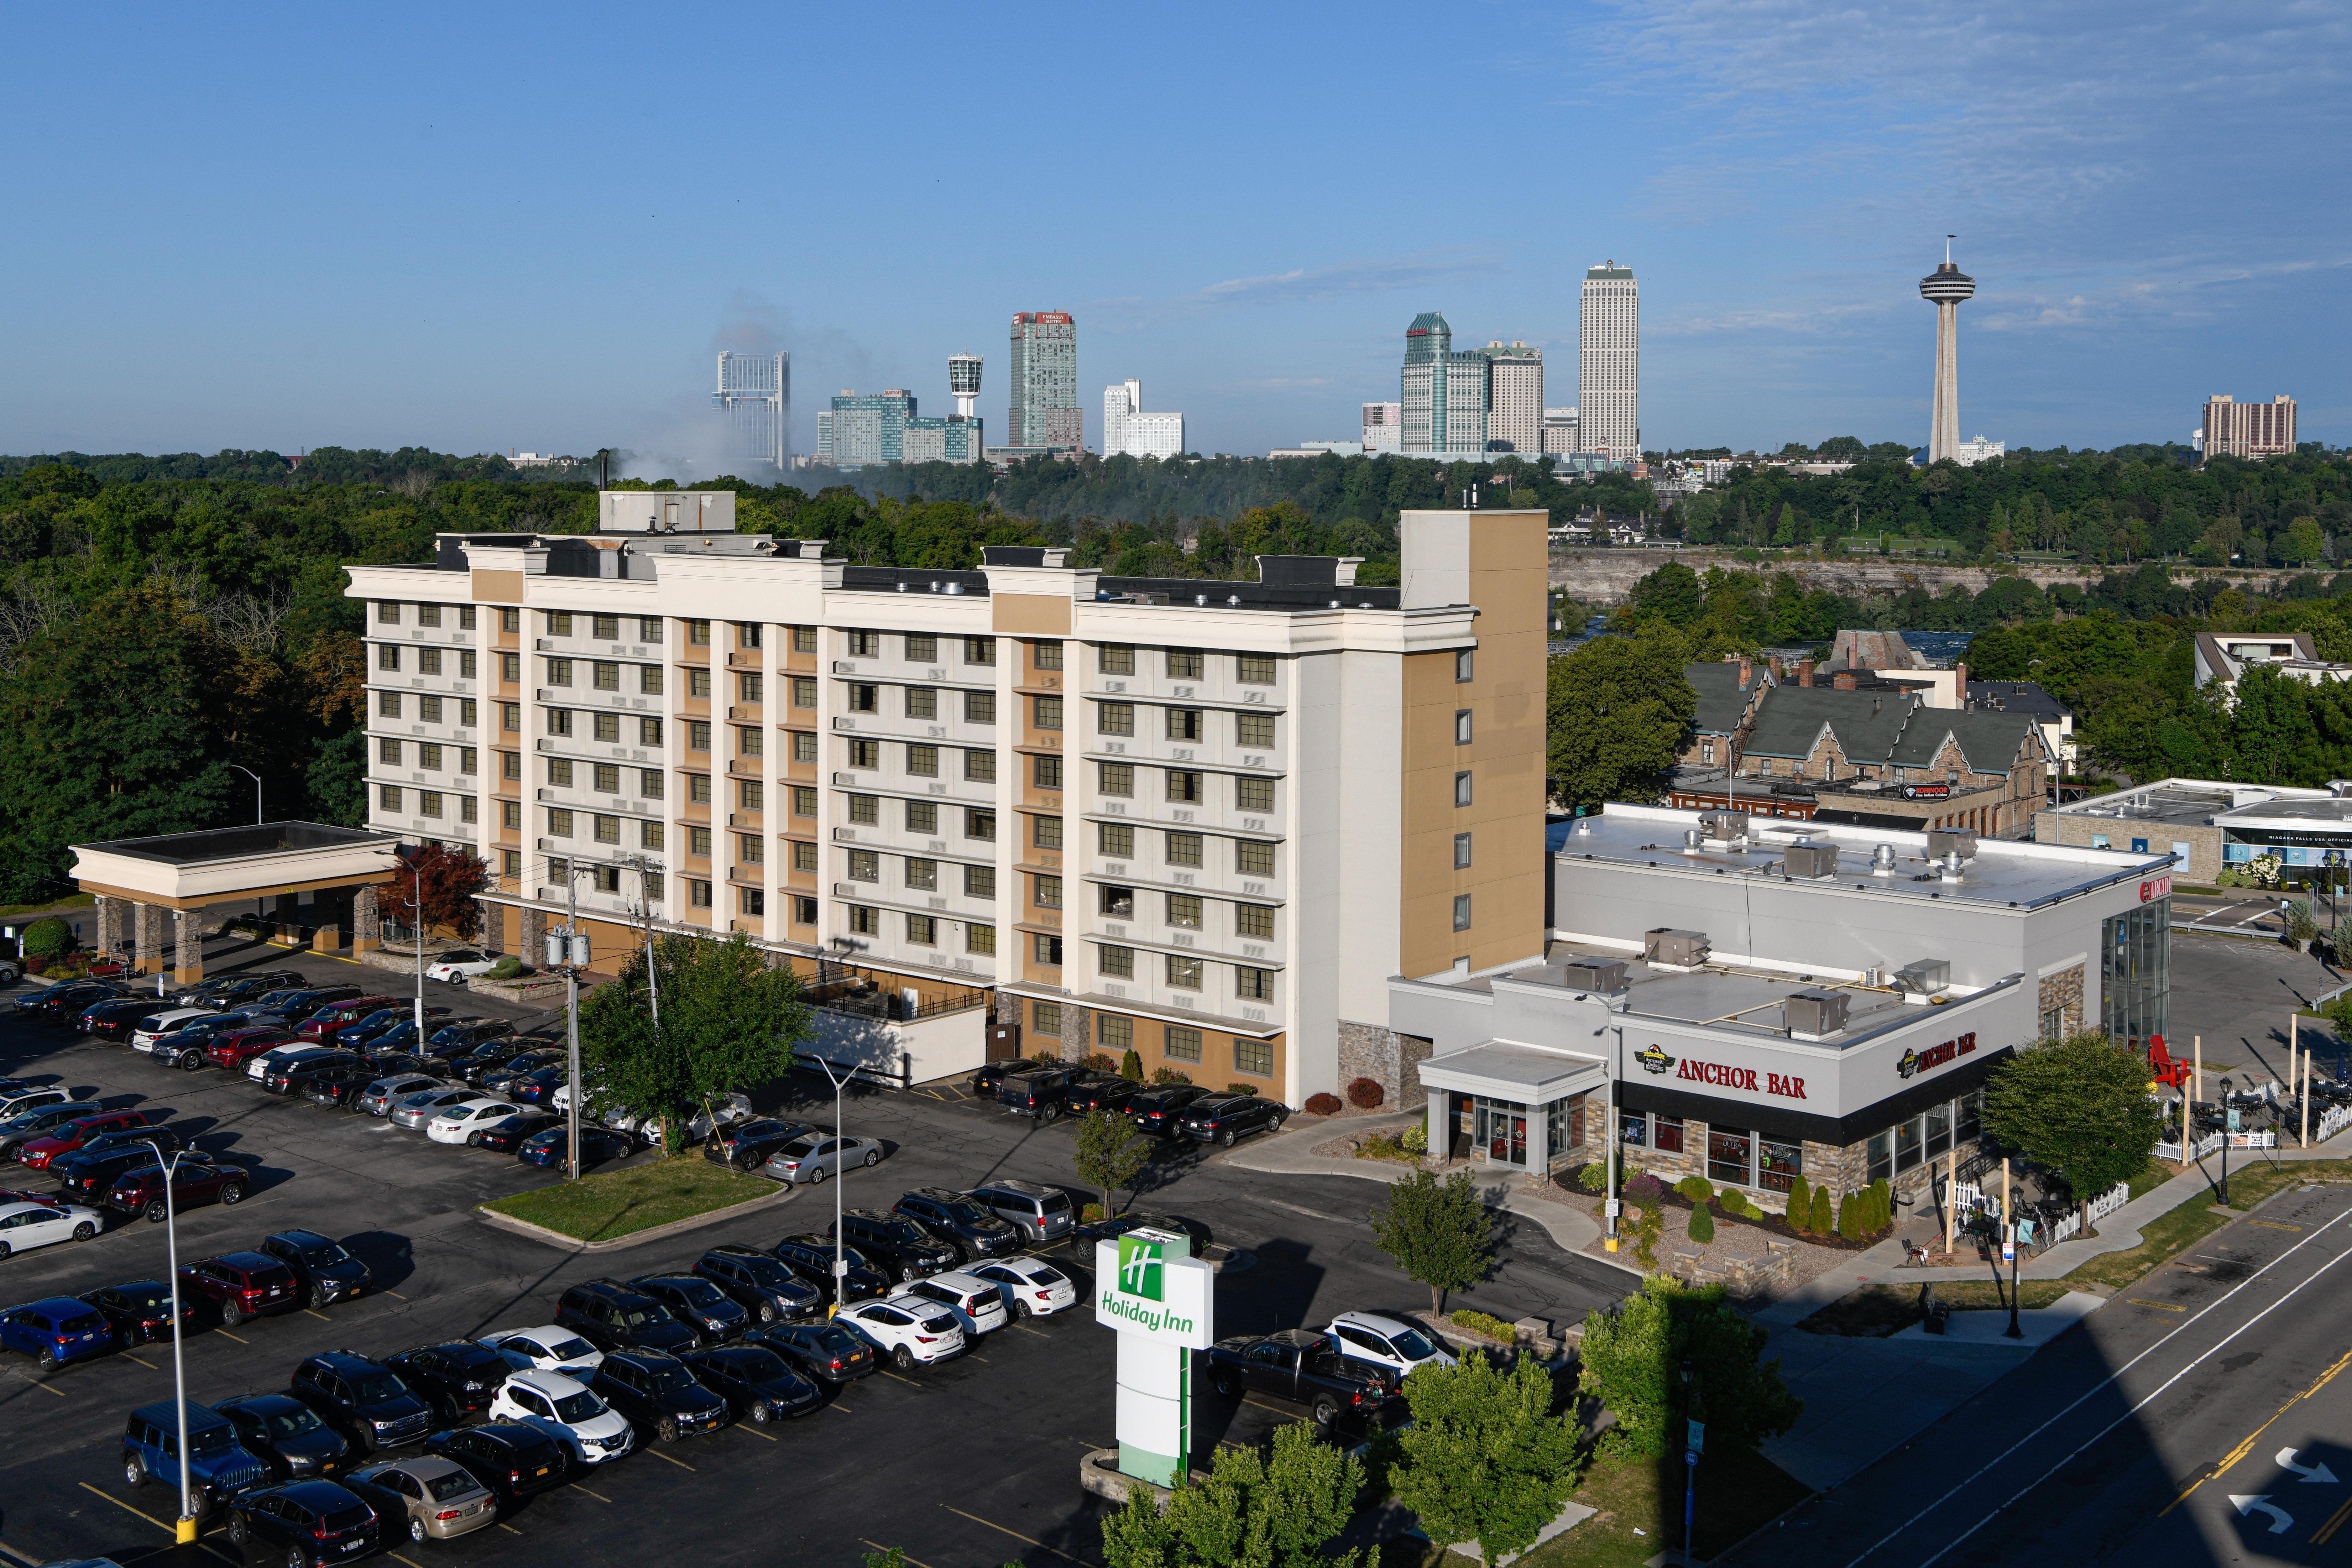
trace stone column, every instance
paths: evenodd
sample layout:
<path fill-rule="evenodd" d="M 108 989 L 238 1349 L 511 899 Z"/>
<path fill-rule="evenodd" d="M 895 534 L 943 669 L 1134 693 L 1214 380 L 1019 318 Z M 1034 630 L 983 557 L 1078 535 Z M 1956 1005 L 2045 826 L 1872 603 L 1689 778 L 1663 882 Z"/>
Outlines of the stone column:
<path fill-rule="evenodd" d="M 382 930 L 377 887 L 373 883 L 357 888 L 353 901 L 351 949 L 354 954 L 378 949 Z"/>
<path fill-rule="evenodd" d="M 95 931 L 94 941 L 97 951 L 110 958 L 117 952 L 122 939 L 123 900 L 107 896 L 98 896 L 95 902 Z"/>
<path fill-rule="evenodd" d="M 544 910 L 527 905 L 518 909 L 518 931 L 516 953 L 521 963 L 534 968 L 543 966 L 546 959 L 544 942 L 548 921 Z"/>
<path fill-rule="evenodd" d="M 142 973 L 156 973 L 162 961 L 163 935 L 163 910 L 159 906 L 134 905 L 134 958 L 137 971 Z"/>
<path fill-rule="evenodd" d="M 1452 1131 L 1449 1115 L 1450 1091 L 1430 1088 L 1426 1092 L 1427 1112 L 1426 1137 L 1429 1152 L 1442 1161 L 1450 1158 Z"/>
<path fill-rule="evenodd" d="M 174 949 L 174 979 L 177 984 L 190 984 L 201 982 L 204 976 L 201 943 L 203 911 L 199 910 L 174 910 L 173 945 Z"/>
<path fill-rule="evenodd" d="M 499 953 L 504 952 L 505 906 L 488 899 L 478 899 L 481 919 L 479 936 L 480 946 L 486 952 Z"/>

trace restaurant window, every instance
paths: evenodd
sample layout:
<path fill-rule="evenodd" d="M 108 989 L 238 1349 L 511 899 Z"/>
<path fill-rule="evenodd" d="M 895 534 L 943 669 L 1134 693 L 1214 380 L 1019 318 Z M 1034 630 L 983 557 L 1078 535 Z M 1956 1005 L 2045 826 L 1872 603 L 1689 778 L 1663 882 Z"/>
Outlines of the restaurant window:
<path fill-rule="evenodd" d="M 1181 1026 L 1167 1026 L 1164 1036 L 1163 1055 L 1170 1059 L 1198 1064 L 1202 1059 L 1202 1030 Z"/>
<path fill-rule="evenodd" d="M 1969 1091 L 1958 1100 L 1955 1134 L 1958 1141 L 1964 1142 L 1979 1139 L 1981 1130 L 1981 1112 L 1985 1092 L 1979 1089 Z"/>
<path fill-rule="evenodd" d="M 1473 1096 L 1474 1141 L 1485 1152 L 1487 1163 L 1525 1167 L 1527 1161 L 1527 1108 L 1522 1104 Z"/>
<path fill-rule="evenodd" d="M 2103 922 L 2101 973 L 2105 1026 L 2110 1039 L 2135 1051 L 2152 1035 L 2168 1032 L 2168 953 L 2169 899 L 2159 897 Z"/>
<path fill-rule="evenodd" d="M 1684 1119 L 1660 1114 L 1653 1118 L 1653 1147 L 1662 1152 L 1683 1152 L 1685 1148 L 1685 1126 Z"/>
<path fill-rule="evenodd" d="M 1710 1180 L 1720 1184 L 1745 1186 L 1751 1184 L 1752 1136 L 1748 1131 L 1710 1123 L 1707 1137 L 1707 1174 Z"/>
<path fill-rule="evenodd" d="M 1634 1111 L 1621 1111 L 1619 1121 L 1619 1142 L 1623 1146 L 1640 1148 L 1648 1146 L 1649 1119 L 1644 1113 Z"/>
<path fill-rule="evenodd" d="M 1916 1117 L 1897 1124 L 1893 1130 L 1895 1167 L 1897 1173 L 1906 1172 L 1918 1166 L 1922 1160 L 1922 1129 L 1920 1120 Z"/>
<path fill-rule="evenodd" d="M 1802 1149 L 1800 1143 L 1781 1142 L 1764 1138 L 1760 1142 L 1758 1181 L 1759 1187 L 1785 1193 L 1790 1191 L 1793 1179 L 1802 1173 Z"/>
<path fill-rule="evenodd" d="M 1951 1147 L 1951 1106 L 1947 1102 L 1927 1107 L 1924 1116 L 1924 1142 L 1926 1158 L 1932 1161 L 1948 1152 Z"/>
<path fill-rule="evenodd" d="M 1892 1130 L 1872 1134 L 1866 1142 L 1866 1181 L 1890 1180 L 1894 1173 L 1892 1145 Z"/>
<path fill-rule="evenodd" d="M 1580 1095 L 1550 1102 L 1545 1109 L 1547 1157 L 1556 1159 L 1565 1151 L 1582 1148 L 1584 1141 L 1584 1097 Z"/>

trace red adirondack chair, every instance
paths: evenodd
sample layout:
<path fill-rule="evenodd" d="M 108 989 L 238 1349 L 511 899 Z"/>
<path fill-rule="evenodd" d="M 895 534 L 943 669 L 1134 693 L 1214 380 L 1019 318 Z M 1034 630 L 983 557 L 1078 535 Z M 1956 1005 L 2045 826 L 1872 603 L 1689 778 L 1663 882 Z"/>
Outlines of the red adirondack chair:
<path fill-rule="evenodd" d="M 2182 1089 L 2188 1085 L 2191 1075 L 2191 1064 L 2170 1058 L 2161 1034 L 2150 1037 L 2147 1055 L 2151 1078 L 2174 1089 Z"/>

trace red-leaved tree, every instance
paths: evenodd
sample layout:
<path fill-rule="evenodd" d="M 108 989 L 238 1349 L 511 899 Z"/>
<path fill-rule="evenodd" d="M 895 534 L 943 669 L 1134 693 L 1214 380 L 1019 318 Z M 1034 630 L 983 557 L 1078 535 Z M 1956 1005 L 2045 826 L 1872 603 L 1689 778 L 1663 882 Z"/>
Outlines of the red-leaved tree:
<path fill-rule="evenodd" d="M 480 927 L 480 907 L 475 897 L 489 884 L 489 868 L 486 861 L 462 851 L 432 845 L 404 850 L 393 881 L 379 893 L 380 905 L 387 916 L 430 930 L 439 928 L 453 931 L 463 940 L 472 941 Z"/>

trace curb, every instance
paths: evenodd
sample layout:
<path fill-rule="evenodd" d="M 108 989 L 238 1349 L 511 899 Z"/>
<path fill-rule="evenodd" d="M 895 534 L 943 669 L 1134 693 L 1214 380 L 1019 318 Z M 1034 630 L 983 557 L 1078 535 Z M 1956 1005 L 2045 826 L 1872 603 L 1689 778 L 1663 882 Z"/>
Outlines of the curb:
<path fill-rule="evenodd" d="M 473 1211 L 484 1223 L 552 1247 L 578 1254 L 593 1254 L 623 1250 L 789 1201 L 798 1187 L 783 1186 L 777 1192 L 738 1204 L 601 1241 L 583 1241 L 554 1230 L 478 1205 Z"/>

